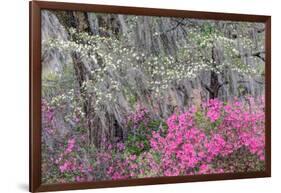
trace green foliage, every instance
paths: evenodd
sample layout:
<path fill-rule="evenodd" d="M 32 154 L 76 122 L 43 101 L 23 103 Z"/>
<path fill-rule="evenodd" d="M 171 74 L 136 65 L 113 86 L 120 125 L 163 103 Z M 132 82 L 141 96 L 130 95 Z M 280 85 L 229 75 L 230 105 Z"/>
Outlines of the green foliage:
<path fill-rule="evenodd" d="M 248 93 L 245 92 L 247 91 L 245 87 L 246 86 L 240 85 L 238 87 L 238 92 L 239 96 L 243 96 Z"/>
<path fill-rule="evenodd" d="M 201 29 L 203 37 L 204 36 L 209 36 L 209 35 L 214 33 L 215 32 L 215 28 L 209 23 L 204 23 L 204 24 Z"/>
<path fill-rule="evenodd" d="M 66 93 L 68 92 L 75 87 L 74 72 L 73 66 L 69 64 L 67 64 L 62 68 L 63 73 L 48 69 L 44 69 L 44 73 L 42 73 L 42 94 L 47 97 L 55 97 L 61 94 L 62 93 Z"/>
<path fill-rule="evenodd" d="M 168 126 L 165 121 L 163 121 L 159 119 L 160 120 L 153 120 L 148 123 L 148 128 L 149 128 L 153 131 L 159 131 L 159 129 L 161 130 L 161 134 L 163 137 L 166 136 L 168 128 Z"/>
<path fill-rule="evenodd" d="M 194 116 L 195 124 L 196 124 L 198 128 L 204 128 L 205 132 L 208 134 L 210 134 L 211 131 L 216 130 L 217 130 L 219 125 L 220 125 L 222 121 L 223 120 L 219 119 L 213 122 L 210 121 L 205 114 L 205 112 L 199 109 L 199 110 L 195 112 L 195 118 Z"/>
<path fill-rule="evenodd" d="M 164 121 L 160 120 L 152 120 L 147 123 L 143 123 L 143 122 L 136 128 L 134 133 L 129 134 L 126 143 L 125 141 L 126 147 L 126 151 L 130 153 L 131 154 L 139 155 L 143 152 L 151 150 L 150 149 L 150 145 L 149 141 L 153 131 L 159 131 L 161 128 L 161 135 L 164 137 L 166 135 L 168 127 L 166 123 Z"/>
<path fill-rule="evenodd" d="M 84 127 L 77 126 L 79 127 L 75 127 L 75 131 L 80 134 L 86 133 L 87 131 L 88 130 Z"/>
<path fill-rule="evenodd" d="M 127 100 L 131 106 L 132 107 L 134 107 L 137 101 L 137 97 L 136 94 L 133 93 L 132 89 L 128 88 L 129 87 L 124 87 L 123 92 L 124 95 Z"/>
<path fill-rule="evenodd" d="M 203 111 L 199 109 L 200 110 L 196 111 L 194 119 L 196 124 L 198 128 L 203 128 L 205 129 L 208 134 L 212 128 L 211 123 L 205 115 L 205 111 L 204 113 Z"/>
<path fill-rule="evenodd" d="M 147 151 L 151 148 L 150 147 L 148 139 L 146 137 L 139 135 L 129 135 L 127 140 L 126 143 L 126 151 L 131 154 L 140 155 L 142 152 Z"/>

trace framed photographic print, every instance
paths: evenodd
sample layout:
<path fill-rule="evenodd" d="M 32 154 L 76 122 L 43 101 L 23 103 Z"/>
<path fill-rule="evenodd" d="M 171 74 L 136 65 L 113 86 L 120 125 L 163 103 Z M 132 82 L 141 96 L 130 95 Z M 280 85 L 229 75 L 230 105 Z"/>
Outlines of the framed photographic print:
<path fill-rule="evenodd" d="M 271 171 L 271 17 L 267 16 L 144 8 L 33 1 L 30 4 L 30 191 L 35 192 L 155 184 L 262 177 L 270 177 Z"/>

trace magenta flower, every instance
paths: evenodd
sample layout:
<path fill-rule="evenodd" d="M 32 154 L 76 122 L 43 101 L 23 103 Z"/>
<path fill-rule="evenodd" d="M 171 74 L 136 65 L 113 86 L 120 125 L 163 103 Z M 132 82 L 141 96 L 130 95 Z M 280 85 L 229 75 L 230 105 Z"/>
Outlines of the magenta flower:
<path fill-rule="evenodd" d="M 59 167 L 61 173 L 62 171 L 62 173 L 67 171 L 71 169 L 71 163 L 68 161 L 65 162 L 61 165 Z"/>
<path fill-rule="evenodd" d="M 74 138 L 69 140 L 68 141 L 67 150 L 66 148 L 65 153 L 71 153 L 73 150 L 75 143 L 75 139 Z"/>

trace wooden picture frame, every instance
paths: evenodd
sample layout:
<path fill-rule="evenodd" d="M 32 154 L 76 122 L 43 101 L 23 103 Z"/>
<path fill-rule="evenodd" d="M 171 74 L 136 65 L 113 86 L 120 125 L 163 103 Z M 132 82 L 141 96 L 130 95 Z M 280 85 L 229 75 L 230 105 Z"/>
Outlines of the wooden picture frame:
<path fill-rule="evenodd" d="M 30 17 L 30 102 L 30 179 L 30 192 L 70 190 L 96 188 L 128 186 L 177 183 L 203 181 L 236 179 L 270 177 L 271 175 L 271 16 L 222 13 L 176 10 L 148 8 L 144 8 L 102 5 L 69 3 L 37 1 L 29 1 Z M 131 179 L 105 181 L 87 182 L 79 182 L 55 184 L 42 184 L 41 179 L 42 174 L 41 171 L 41 93 L 42 89 L 41 80 L 41 10 L 65 10 L 72 11 L 93 12 L 121 14 L 170 17 L 188 18 L 208 20 L 213 20 L 251 22 L 259 22 L 265 24 L 265 83 L 265 171 L 234 173 L 208 174 L 184 176 L 158 177 Z"/>

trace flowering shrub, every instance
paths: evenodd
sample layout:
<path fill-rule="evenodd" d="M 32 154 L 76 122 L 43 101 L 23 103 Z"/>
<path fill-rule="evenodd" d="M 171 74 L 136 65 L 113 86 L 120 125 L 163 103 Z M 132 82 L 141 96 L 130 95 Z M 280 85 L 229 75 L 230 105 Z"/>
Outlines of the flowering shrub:
<path fill-rule="evenodd" d="M 159 163 L 164 175 L 188 175 L 196 173 L 209 173 L 210 169 L 213 165 L 214 160 L 218 157 L 226 158 L 228 156 L 244 149 L 249 154 L 255 155 L 255 161 L 264 161 L 264 146 L 265 146 L 263 101 L 259 101 L 255 102 L 252 98 L 249 98 L 250 105 L 244 104 L 238 101 L 230 102 L 225 105 L 217 99 L 211 100 L 203 104 L 200 114 L 205 116 L 204 120 L 214 128 L 201 128 L 202 123 L 198 125 L 196 121 L 195 122 L 197 113 L 193 107 L 188 111 L 179 115 L 174 114 L 168 118 L 167 123 L 169 128 L 168 133 L 165 137 L 161 137 L 158 132 L 153 132 L 153 137 L 150 141 L 154 151 L 160 152 L 161 156 L 161 162 Z M 220 169 L 216 172 L 224 172 L 223 168 L 211 168 L 212 169 Z M 232 160 L 228 160 L 228 164 L 232 165 Z"/>
<path fill-rule="evenodd" d="M 128 117 L 128 127 L 132 128 L 132 133 L 128 137 L 124 143 L 120 142 L 114 145 L 110 144 L 108 140 L 103 139 L 103 144 L 100 149 L 96 148 L 91 148 L 85 149 L 86 143 L 83 142 L 85 136 L 76 137 L 68 135 L 66 143 L 57 139 L 54 148 L 48 147 L 47 142 L 48 137 L 44 137 L 43 144 L 44 151 L 53 156 L 43 155 L 43 168 L 47 174 L 46 177 L 48 182 L 55 182 L 113 180 L 121 179 L 166 176 L 205 174 L 233 172 L 258 171 L 264 170 L 264 155 L 265 147 L 263 99 L 254 99 L 249 97 L 243 102 L 236 100 L 224 103 L 216 98 L 205 102 L 199 108 L 191 107 L 185 112 L 178 114 L 175 113 L 168 117 L 165 123 L 151 118 L 148 110 L 144 106 L 139 106 L 136 110 L 136 112 Z M 44 110 L 43 117 L 43 122 L 47 122 L 52 123 L 52 118 L 56 110 L 48 107 L 47 103 L 42 103 L 42 109 Z M 43 130 L 44 136 L 51 135 L 57 131 L 53 127 L 48 127 Z"/>
<path fill-rule="evenodd" d="M 56 123 L 54 117 L 56 113 L 57 109 L 51 106 L 44 100 L 42 100 L 42 153 L 42 173 L 45 174 L 42 179 L 43 182 L 54 183 L 60 182 L 62 183 L 74 181 L 79 181 L 92 180 L 91 174 L 90 174 L 93 170 L 91 164 L 82 159 L 81 156 L 83 154 L 81 146 L 82 147 L 86 145 L 85 140 L 85 136 L 80 131 L 79 135 L 75 135 L 75 133 L 71 135 L 68 133 L 64 135 L 63 133 L 60 132 L 60 128 L 55 127 Z M 64 138 L 68 139 L 65 142 Z"/>
<path fill-rule="evenodd" d="M 149 113 L 146 107 L 145 107 L 139 103 L 136 106 L 136 111 L 128 116 L 127 123 L 130 126 L 134 129 L 135 129 L 141 125 L 139 124 L 147 124 L 150 118 L 149 115 Z"/>

